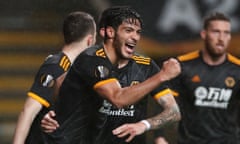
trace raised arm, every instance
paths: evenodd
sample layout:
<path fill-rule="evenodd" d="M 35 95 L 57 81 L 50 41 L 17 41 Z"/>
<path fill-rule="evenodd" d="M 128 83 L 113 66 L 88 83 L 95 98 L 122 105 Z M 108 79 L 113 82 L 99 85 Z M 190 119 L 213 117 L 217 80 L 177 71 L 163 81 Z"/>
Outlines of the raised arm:
<path fill-rule="evenodd" d="M 163 63 L 163 66 L 160 72 L 149 78 L 145 81 L 137 85 L 122 88 L 117 80 L 113 79 L 99 82 L 95 86 L 95 90 L 103 97 L 107 99 L 113 104 L 119 108 L 122 107 L 132 104 L 136 102 L 152 91 L 155 88 L 164 82 L 169 80 L 177 76 L 181 71 L 180 65 L 176 59 L 171 58 Z"/>

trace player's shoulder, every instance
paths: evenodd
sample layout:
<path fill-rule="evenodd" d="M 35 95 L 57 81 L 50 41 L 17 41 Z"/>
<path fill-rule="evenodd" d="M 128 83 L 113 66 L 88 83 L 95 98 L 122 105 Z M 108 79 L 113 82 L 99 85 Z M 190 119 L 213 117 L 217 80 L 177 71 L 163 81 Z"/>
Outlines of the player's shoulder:
<path fill-rule="evenodd" d="M 104 64 L 108 63 L 107 55 L 106 54 L 102 45 L 96 45 L 92 46 L 86 49 L 78 56 L 74 62 L 73 66 L 74 68 L 85 67 L 83 68 L 93 67 L 97 65 L 101 64 L 105 63 Z"/>
<path fill-rule="evenodd" d="M 66 55 L 62 52 L 58 52 L 60 53 L 52 54 L 49 55 L 45 58 L 44 65 L 52 65 L 52 66 L 56 65 L 63 68 L 63 69 L 68 70 L 71 65 L 71 62 L 67 55 Z"/>
<path fill-rule="evenodd" d="M 105 50 L 104 52 L 103 45 L 95 45 L 93 46 L 92 46 L 88 48 L 84 51 L 83 50 L 82 55 L 95 56 L 99 56 L 106 57 Z"/>
<path fill-rule="evenodd" d="M 192 51 L 194 52 L 190 52 L 179 56 L 176 58 L 181 62 L 190 61 L 196 59 L 200 57 L 200 51 Z"/>
<path fill-rule="evenodd" d="M 152 60 L 151 58 L 142 54 L 136 53 L 132 56 L 132 58 L 137 64 L 150 65 Z"/>
<path fill-rule="evenodd" d="M 227 56 L 228 61 L 236 65 L 240 66 L 240 59 L 235 56 L 231 55 L 233 54 L 228 53 Z"/>
<path fill-rule="evenodd" d="M 106 60 L 107 56 L 104 50 L 103 45 L 96 45 L 92 46 L 86 49 L 79 55 L 75 61 L 75 64 L 82 63 L 84 61 L 88 61 L 88 63 L 97 63 L 97 61 Z"/>
<path fill-rule="evenodd" d="M 48 64 L 57 64 L 62 61 L 62 62 L 66 63 L 71 61 L 70 60 L 67 56 L 68 55 L 66 55 L 62 52 L 58 52 L 60 53 L 52 54 L 48 55 L 45 59 L 45 63 Z"/>

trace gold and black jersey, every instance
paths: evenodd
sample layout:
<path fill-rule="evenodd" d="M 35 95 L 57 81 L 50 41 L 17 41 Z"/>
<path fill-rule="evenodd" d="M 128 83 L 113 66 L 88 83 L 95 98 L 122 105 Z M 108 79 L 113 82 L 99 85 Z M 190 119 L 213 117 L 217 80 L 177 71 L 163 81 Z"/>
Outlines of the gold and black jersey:
<path fill-rule="evenodd" d="M 60 53 L 54 55 L 50 55 L 46 58 L 44 62 L 41 66 L 38 72 L 35 77 L 34 82 L 29 92 L 28 91 L 28 96 L 29 96 L 36 100 L 43 105 L 43 106 L 48 107 L 50 106 L 53 98 L 54 90 L 54 86 L 56 83 L 56 79 L 62 75 L 70 69 L 71 63 L 69 59 L 64 53 L 60 52 Z"/>
<path fill-rule="evenodd" d="M 182 74 L 170 83 L 172 83 L 172 88 L 177 96 L 176 98 L 179 104 L 182 115 L 182 119 L 179 124 L 179 135 L 178 144 L 192 144 L 196 143 L 201 144 L 237 144 L 238 139 L 237 138 L 238 125 L 236 120 L 239 108 L 238 104 L 240 97 L 240 60 L 228 53 L 226 60 L 222 64 L 214 66 L 210 66 L 203 61 L 200 51 L 197 51 L 178 57 L 182 67 Z"/>
<path fill-rule="evenodd" d="M 42 131 L 40 128 L 40 122 L 45 113 L 49 110 L 50 107 L 52 107 L 54 100 L 54 92 L 58 91 L 57 90 L 56 87 L 57 79 L 65 74 L 69 69 L 71 65 L 71 63 L 69 59 L 64 53 L 60 52 L 54 55 L 49 55 L 39 69 L 35 77 L 34 81 L 30 90 L 28 93 L 28 96 L 34 99 L 44 106 L 43 107 L 34 120 L 32 124 L 28 135 L 25 143 L 28 144 L 42 144 L 44 139 L 42 136 Z"/>
<path fill-rule="evenodd" d="M 125 143 L 124 139 L 120 139 L 112 135 L 112 130 L 123 123 L 130 122 L 136 122 L 146 117 L 147 97 L 138 103 L 122 109 L 118 109 L 109 102 L 105 100 L 94 91 L 94 89 L 104 84 L 113 82 L 118 80 L 122 87 L 124 87 L 138 84 L 159 71 L 159 67 L 148 57 L 138 55 L 134 55 L 127 65 L 120 69 L 115 66 L 111 63 L 106 55 L 102 46 L 94 46 L 86 50 L 79 55 L 70 69 L 63 83 L 60 91 L 59 98 L 56 104 L 56 118 L 60 124 L 60 128 L 54 133 L 50 135 L 52 140 L 57 141 L 65 141 L 72 144 L 83 144 L 86 142 L 100 144 Z M 132 141 L 132 144 L 136 143 L 140 144 L 145 143 L 144 136 L 139 136 Z M 151 95 L 159 95 L 159 92 L 167 87 L 159 87 L 152 91 Z"/>

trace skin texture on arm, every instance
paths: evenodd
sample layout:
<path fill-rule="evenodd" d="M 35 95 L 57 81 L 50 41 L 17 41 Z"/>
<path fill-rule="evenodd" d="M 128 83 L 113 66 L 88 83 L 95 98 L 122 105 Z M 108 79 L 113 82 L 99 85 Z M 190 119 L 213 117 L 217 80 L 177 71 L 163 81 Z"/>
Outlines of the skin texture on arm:
<path fill-rule="evenodd" d="M 146 95 L 159 85 L 164 82 L 169 80 L 177 76 L 181 71 L 180 65 L 179 64 L 176 59 L 171 58 L 163 63 L 163 66 L 160 72 L 149 78 L 145 81 L 137 85 L 121 88 L 120 84 L 119 83 L 115 81 L 97 86 L 95 87 L 95 91 L 104 98 L 108 100 L 117 107 L 120 108 L 135 103 Z"/>
<path fill-rule="evenodd" d="M 157 129 L 165 126 L 174 122 L 176 122 L 180 120 L 181 118 L 181 116 L 179 108 L 174 98 L 171 94 L 166 94 L 168 95 L 163 96 L 158 99 L 158 103 L 164 108 L 163 112 L 151 118 L 148 118 L 147 120 L 150 124 L 151 125 L 151 129 Z"/>
<path fill-rule="evenodd" d="M 171 94 L 166 94 L 158 99 L 158 103 L 164 108 L 163 112 L 153 117 L 147 119 L 147 120 L 150 124 L 150 129 L 155 129 L 163 127 L 169 124 L 180 120 L 181 117 L 179 109 L 177 104 L 174 98 Z M 129 142 L 136 136 L 142 134 L 147 130 L 148 130 L 147 126 L 144 123 L 140 121 L 140 122 L 128 124 L 125 124 L 113 130 L 113 134 L 118 136 L 120 138 L 124 137 L 128 135 L 129 135 L 125 141 L 128 142 Z"/>
<path fill-rule="evenodd" d="M 30 97 L 28 97 L 25 103 L 24 107 L 19 116 L 19 118 L 16 127 L 13 142 L 13 144 L 24 144 L 28 133 L 32 123 L 34 119 L 41 109 L 42 107 L 42 105 L 38 102 L 32 98 Z"/>

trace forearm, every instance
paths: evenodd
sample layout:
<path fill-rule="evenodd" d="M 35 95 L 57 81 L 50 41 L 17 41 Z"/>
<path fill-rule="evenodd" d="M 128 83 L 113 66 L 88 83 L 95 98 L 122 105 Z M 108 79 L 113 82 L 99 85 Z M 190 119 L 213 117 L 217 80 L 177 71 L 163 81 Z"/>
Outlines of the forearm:
<path fill-rule="evenodd" d="M 14 144 L 24 144 L 29 130 L 30 128 L 30 124 L 31 126 L 32 120 L 28 117 L 26 116 L 24 112 L 21 112 L 17 123 L 14 136 L 13 143 Z"/>
<path fill-rule="evenodd" d="M 128 105 L 132 104 L 136 102 L 152 91 L 154 89 L 164 82 L 165 82 L 177 76 L 181 71 L 181 69 L 179 63 L 175 60 L 177 59 L 169 59 L 169 60 L 164 62 L 161 71 L 149 78 L 143 82 L 137 85 L 125 88 L 124 90 L 123 88 L 121 95 L 118 97 L 122 100 L 121 104 L 124 105 Z"/>
<path fill-rule="evenodd" d="M 131 140 L 137 135 L 139 135 L 150 129 L 155 129 L 163 127 L 173 122 L 180 120 L 180 114 L 179 109 L 175 101 L 175 100 L 171 94 L 167 94 L 158 99 L 159 104 L 164 107 L 164 111 L 157 115 L 153 117 L 146 120 L 142 120 L 136 123 L 127 123 L 120 126 L 113 130 L 113 134 L 118 136 L 119 137 L 129 136 L 127 140 L 125 141 L 129 141 Z"/>
<path fill-rule="evenodd" d="M 165 126 L 175 122 L 179 121 L 181 117 L 179 109 L 177 105 L 175 105 L 170 108 L 164 110 L 164 111 L 157 115 L 153 117 L 147 119 L 148 123 L 149 122 L 151 129 L 157 129 Z"/>
<path fill-rule="evenodd" d="M 118 101 L 122 104 L 120 105 L 130 105 L 137 102 L 138 101 L 148 94 L 154 89 L 164 82 L 166 81 L 166 80 L 163 75 L 159 71 L 159 73 L 149 78 L 145 81 L 136 85 L 131 86 L 123 88 L 121 91 L 121 95 L 120 93 L 118 97 L 120 100 Z"/>
<path fill-rule="evenodd" d="M 141 83 L 139 83 L 135 85 L 122 88 L 118 81 L 113 79 L 112 78 L 111 82 L 107 82 L 103 81 L 102 83 L 104 84 L 98 83 L 96 86 L 95 84 L 95 89 L 100 95 L 108 100 L 117 107 L 120 108 L 136 103 L 138 101 L 149 93 L 160 84 L 166 81 L 163 74 L 160 72 Z"/>
<path fill-rule="evenodd" d="M 42 107 L 42 105 L 33 99 L 29 97 L 26 101 L 24 107 L 19 116 L 15 131 L 14 135 L 13 144 L 24 144 L 30 128 L 34 119 L 41 109 Z"/>

